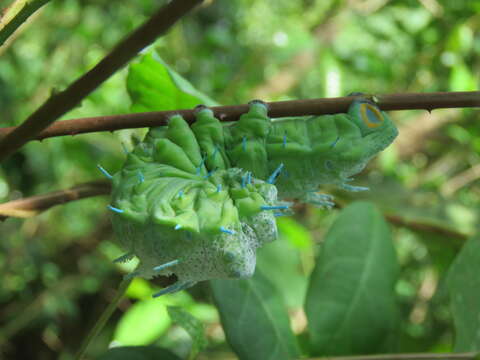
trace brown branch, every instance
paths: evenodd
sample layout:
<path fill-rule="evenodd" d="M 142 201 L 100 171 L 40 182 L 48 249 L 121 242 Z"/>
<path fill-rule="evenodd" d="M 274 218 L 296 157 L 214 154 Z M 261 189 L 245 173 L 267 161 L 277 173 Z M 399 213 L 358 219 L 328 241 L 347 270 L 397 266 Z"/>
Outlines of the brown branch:
<path fill-rule="evenodd" d="M 407 228 L 413 231 L 420 232 L 426 232 L 435 234 L 443 236 L 449 241 L 449 245 L 457 249 L 461 248 L 463 245 L 463 243 L 472 235 L 449 229 L 444 226 L 432 223 L 415 221 L 406 218 L 398 215 L 383 213 L 383 215 L 388 222 L 396 226 L 403 227 Z M 335 199 L 335 208 L 342 210 L 347 204 L 342 201 Z"/>
<path fill-rule="evenodd" d="M 177 21 L 195 6 L 199 4 L 204 0 L 174 0 L 162 8 L 141 26 L 122 41 L 93 68 L 70 85 L 67 89 L 52 96 L 39 108 L 26 119 L 24 123 L 11 132 L 0 141 L 0 162 L 30 140 L 34 138 L 58 118 L 73 108 L 84 98 L 103 82 L 132 59 L 137 53 L 150 44 L 160 35 L 164 33 Z"/>
<path fill-rule="evenodd" d="M 168 118 L 173 114 L 180 114 L 190 123 L 194 121 L 194 116 L 192 108 L 187 110 L 163 111 L 92 117 L 61 121 L 50 126 L 35 136 L 36 140 L 52 137 L 103 131 L 111 131 L 123 129 L 158 126 L 165 125 Z M 415 93 L 375 95 L 379 106 L 384 110 L 424 109 L 429 110 L 441 108 L 476 107 L 480 107 L 480 92 L 447 92 L 445 93 Z M 274 118 L 291 116 L 320 115 L 346 112 L 352 100 L 352 97 L 338 97 L 340 98 L 313 99 L 273 102 L 269 103 L 269 115 Z M 225 106 L 211 107 L 217 116 L 223 121 L 236 121 L 240 115 L 248 111 L 248 105 Z M 0 128 L 0 139 L 13 133 L 15 127 Z"/>
<path fill-rule="evenodd" d="M 329 357 L 318 357 L 308 359 L 310 360 L 476 360 L 480 353 L 476 352 L 466 352 L 462 353 L 416 353 L 394 354 L 369 355 L 351 356 Z"/>
<path fill-rule="evenodd" d="M 8 217 L 13 217 L 26 218 L 34 216 L 54 206 L 68 202 L 94 196 L 110 194 L 111 187 L 110 182 L 103 180 L 99 180 L 91 182 L 77 185 L 69 189 L 62 190 L 12 201 L 0 204 L 0 220 L 3 220 Z"/>
<path fill-rule="evenodd" d="M 0 16 L 0 47 L 5 44 L 7 40 L 31 15 L 48 2 L 51 0 L 16 0 L 7 8 L 2 16 Z"/>
<path fill-rule="evenodd" d="M 397 215 L 387 214 L 385 216 L 388 221 L 393 224 L 398 226 L 402 226 L 410 229 L 414 231 L 434 233 L 435 234 L 447 237 L 450 240 L 456 239 L 460 241 L 450 241 L 450 242 L 454 247 L 459 248 L 463 245 L 463 242 L 467 240 L 470 236 L 470 235 L 456 231 L 443 227 L 439 225 L 419 222 L 406 219 Z"/>
<path fill-rule="evenodd" d="M 480 164 L 477 164 L 464 171 L 450 179 L 443 185 L 441 189 L 441 193 L 445 196 L 451 196 L 456 192 L 470 183 L 474 182 L 480 178 Z"/>

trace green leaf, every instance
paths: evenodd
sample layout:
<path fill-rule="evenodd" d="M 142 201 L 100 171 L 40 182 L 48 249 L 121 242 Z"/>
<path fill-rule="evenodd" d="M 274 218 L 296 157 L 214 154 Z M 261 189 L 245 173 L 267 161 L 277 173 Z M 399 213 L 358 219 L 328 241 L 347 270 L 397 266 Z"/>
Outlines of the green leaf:
<path fill-rule="evenodd" d="M 171 323 L 165 305 L 157 299 L 150 299 L 140 301 L 131 306 L 121 319 L 116 328 L 114 336 L 114 340 L 123 345 L 145 345 L 150 343 L 159 337 L 167 330 Z"/>
<path fill-rule="evenodd" d="M 132 110 L 136 112 L 157 111 L 194 108 L 197 104 L 204 104 L 208 106 L 216 105 L 216 103 L 205 95 L 198 91 L 186 80 L 170 68 L 154 53 L 148 53 L 141 58 L 139 62 L 130 65 L 127 80 L 127 89 L 132 101 Z"/>
<path fill-rule="evenodd" d="M 450 305 L 454 321 L 455 333 L 455 339 L 454 350 L 457 352 L 464 352 L 480 350 L 480 248 L 480 235 L 477 235 L 466 242 L 459 254 L 457 256 L 452 265 L 447 278 L 447 286 L 450 299 Z"/>
<path fill-rule="evenodd" d="M 388 226 L 379 212 L 371 203 L 357 202 L 345 208 L 341 213 L 328 232 L 312 275 L 306 301 L 306 311 L 313 353 L 324 355 L 351 355 L 388 351 L 388 343 L 396 327 L 397 311 L 394 288 L 398 272 L 397 260 Z"/>
<path fill-rule="evenodd" d="M 303 225 L 298 222 L 293 218 L 287 217 L 282 217 L 277 220 L 278 229 L 281 236 L 294 246 L 299 249 L 305 250 L 306 249 L 310 249 L 313 243 L 311 235 L 309 231 Z"/>
<path fill-rule="evenodd" d="M 264 246 L 257 251 L 257 269 L 260 269 L 264 274 L 268 273 L 269 280 L 283 297 L 288 308 L 301 308 L 304 302 L 308 281 L 307 275 L 303 270 L 301 255 L 298 249 L 296 248 L 280 233 L 280 239 Z M 274 268 L 276 271 L 269 271 Z"/>
<path fill-rule="evenodd" d="M 303 307 L 308 281 L 308 273 L 307 266 L 302 255 L 312 251 L 313 242 L 310 232 L 301 224 L 293 218 L 286 217 L 282 217 L 277 220 L 279 235 L 278 240 L 257 250 L 257 268 L 263 272 L 269 274 L 268 278 L 276 288 L 283 296 L 286 304 L 288 308 L 298 308 Z M 275 269 L 275 271 L 268 271 L 271 269 Z"/>
<path fill-rule="evenodd" d="M 241 360 L 253 359 L 271 360 L 296 359 L 299 353 L 296 340 L 290 328 L 289 318 L 281 297 L 273 286 L 263 274 L 257 269 L 253 277 L 248 279 L 230 280 L 212 280 L 211 284 L 213 292 L 213 296 L 220 314 L 225 333 L 228 341 Z"/>
<path fill-rule="evenodd" d="M 204 330 L 203 324 L 197 319 L 189 313 L 182 308 L 177 306 L 168 306 L 167 308 L 169 316 L 174 323 L 176 323 L 186 330 L 192 339 L 192 345 L 189 358 L 191 359 L 195 358 L 198 353 L 204 349 L 208 345 Z"/>
<path fill-rule="evenodd" d="M 158 359 L 167 360 L 179 360 L 181 359 L 169 351 L 165 349 L 160 348 L 151 346 L 131 346 L 129 347 L 119 347 L 110 349 L 105 353 L 101 356 L 96 359 L 99 360 L 160 360 Z"/>

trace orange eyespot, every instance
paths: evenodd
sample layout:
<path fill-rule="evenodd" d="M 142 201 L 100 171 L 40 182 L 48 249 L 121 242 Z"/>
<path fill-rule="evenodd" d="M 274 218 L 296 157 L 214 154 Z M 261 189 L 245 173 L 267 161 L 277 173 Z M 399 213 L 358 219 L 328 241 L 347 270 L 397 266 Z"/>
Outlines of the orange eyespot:
<path fill-rule="evenodd" d="M 362 103 L 360 106 L 360 114 L 363 121 L 369 128 L 375 128 L 381 125 L 382 124 L 384 119 L 382 114 L 377 107 L 374 106 L 368 103 Z"/>

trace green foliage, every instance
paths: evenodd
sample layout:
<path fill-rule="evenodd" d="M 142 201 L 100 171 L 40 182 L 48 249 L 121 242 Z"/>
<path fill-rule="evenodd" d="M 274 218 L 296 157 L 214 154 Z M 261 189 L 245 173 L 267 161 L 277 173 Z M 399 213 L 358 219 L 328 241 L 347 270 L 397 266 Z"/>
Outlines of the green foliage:
<path fill-rule="evenodd" d="M 197 319 L 189 313 L 182 308 L 177 306 L 169 306 L 167 309 L 169 315 L 173 322 L 179 325 L 187 331 L 190 336 L 192 340 L 192 346 L 189 358 L 193 359 L 197 356 L 199 352 L 206 348 L 208 344 L 205 334 L 203 324 Z"/>
<path fill-rule="evenodd" d="M 164 333 L 169 327 L 171 323 L 168 317 L 166 306 L 160 302 L 153 299 L 146 299 L 138 302 L 131 306 L 118 323 L 114 333 L 113 340 L 122 345 L 148 345 Z"/>
<path fill-rule="evenodd" d="M 290 243 L 291 237 L 282 230 L 286 228 L 286 222 L 282 221 L 279 227 L 279 239 L 258 250 L 257 255 L 257 269 L 268 275 L 269 280 L 283 297 L 284 301 L 289 308 L 297 308 L 302 307 L 305 297 L 306 290 L 308 282 L 308 277 L 303 265 L 304 261 L 302 257 L 305 254 L 311 253 L 311 247 L 301 251 Z M 301 224 L 289 218 L 282 218 L 281 220 L 287 219 L 288 223 L 291 227 L 302 228 Z M 270 271 L 270 269 L 275 269 L 275 271 Z"/>
<path fill-rule="evenodd" d="M 168 350 L 155 347 L 140 346 L 132 347 L 122 347 L 110 349 L 109 351 L 98 358 L 98 360 L 156 360 L 160 359 L 165 360 L 180 360 L 180 358 L 176 356 Z"/>
<path fill-rule="evenodd" d="M 133 104 L 131 109 L 136 112 L 167 110 L 184 109 L 192 108 L 199 104 L 199 102 L 210 106 L 215 104 L 215 102 L 197 91 L 191 84 L 187 82 L 160 59 L 158 55 L 152 53 L 141 57 L 140 62 L 130 65 L 127 80 L 127 87 Z"/>
<path fill-rule="evenodd" d="M 359 202 L 350 205 L 343 210 L 326 235 L 323 246 L 310 279 L 310 283 L 306 299 L 306 312 L 313 353 L 324 355 L 345 355 L 388 352 L 392 351 L 391 343 L 396 334 L 398 312 L 394 289 L 398 274 L 398 266 L 389 228 L 382 216 L 372 204 Z"/>
<path fill-rule="evenodd" d="M 258 273 L 254 279 L 213 283 L 214 304 L 206 284 L 154 301 L 149 296 L 168 283 L 165 279 L 135 280 L 108 325 L 89 347 L 87 358 L 115 359 L 188 358 L 193 339 L 171 321 L 164 307 L 177 305 L 203 323 L 208 344 L 198 358 L 223 359 L 235 356 L 258 359 L 278 351 L 286 358 L 302 355 L 371 352 L 431 352 L 478 351 L 478 258 L 478 232 L 480 223 L 478 181 L 480 134 L 477 110 L 448 110 L 393 112 L 389 114 L 401 132 L 397 141 L 355 179 L 356 183 L 370 187 L 370 192 L 350 194 L 330 188 L 320 189 L 335 196 L 339 207 L 346 205 L 346 212 L 334 210 L 328 212 L 296 204 L 296 215 L 279 221 L 280 240 L 258 250 Z M 258 98 L 268 101 L 344 95 L 350 92 L 385 93 L 466 90 L 478 88 L 478 16 L 480 1 L 319 1 L 246 1 L 212 1 L 189 15 L 168 34 L 130 65 L 107 81 L 64 118 L 71 118 L 163 109 L 193 108 L 197 104 L 239 104 Z M 134 269 L 130 264 L 111 265 L 110 261 L 122 254 L 113 242 L 106 198 L 91 198 L 57 207 L 28 220 L 8 219 L 0 224 L 2 239 L 0 250 L 2 325 L 0 329 L 1 359 L 70 358 L 107 305 L 121 275 Z M 0 101 L 2 126 L 18 125 L 55 90 L 60 90 L 93 66 L 117 41 L 154 12 L 160 2 L 148 0 L 124 2 L 51 1 L 15 34 L 12 43 L 0 49 Z M 96 163 L 115 173 L 125 158 L 120 142 L 130 148 L 132 135 L 143 136 L 143 130 L 124 130 L 115 132 L 56 138 L 29 143 L 0 166 L 0 201 L 6 201 L 51 191 L 99 178 Z M 385 227 L 384 219 L 389 220 L 400 269 L 393 293 L 395 259 L 389 264 L 378 248 L 370 272 L 361 272 L 368 258 L 358 247 L 370 242 L 388 248 L 387 235 L 366 237 L 368 229 Z M 311 326 L 326 326 L 336 307 L 352 305 L 350 314 L 337 317 L 346 324 L 331 343 L 320 345 L 319 333 L 312 333 Z M 391 322 L 398 323 L 391 343 L 376 349 L 371 338 Z M 124 344 L 141 343 L 150 346 L 113 348 L 106 352 L 119 333 Z M 358 301 L 328 301 L 344 294 L 358 290 Z M 391 308 L 365 325 L 374 305 L 386 309 Z M 362 211 L 351 215 L 349 202 L 364 200 Z M 348 268 L 336 276 L 322 277 L 335 258 L 331 269 Z M 368 287 L 354 280 L 364 273 L 371 282 Z M 304 316 L 304 297 L 307 301 L 308 329 Z"/>
<path fill-rule="evenodd" d="M 296 340 L 290 328 L 287 311 L 278 292 L 265 275 L 257 269 L 253 277 L 248 279 L 232 280 L 210 280 L 214 299 L 220 314 L 229 343 L 241 359 L 263 359 L 267 360 L 280 359 L 292 359 L 298 356 L 299 352 Z"/>
<path fill-rule="evenodd" d="M 454 261 L 448 274 L 447 283 L 455 329 L 455 344 L 454 349 L 458 352 L 464 352 L 480 350 L 480 309 L 479 305 L 480 299 L 480 277 L 478 276 L 480 268 L 480 238 L 478 235 L 468 240 Z"/>

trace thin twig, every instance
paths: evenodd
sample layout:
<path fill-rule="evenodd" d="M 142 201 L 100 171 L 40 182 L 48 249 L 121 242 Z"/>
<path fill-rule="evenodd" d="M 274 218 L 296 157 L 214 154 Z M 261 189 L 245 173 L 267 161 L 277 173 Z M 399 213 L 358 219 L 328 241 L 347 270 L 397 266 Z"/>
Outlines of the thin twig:
<path fill-rule="evenodd" d="M 472 235 L 450 229 L 449 229 L 444 226 L 436 224 L 426 222 L 422 222 L 411 220 L 401 216 L 392 214 L 384 213 L 383 215 L 387 221 L 394 225 L 407 228 L 413 231 L 430 233 L 440 235 L 447 240 L 452 247 L 459 249 L 463 246 L 463 243 Z M 335 208 L 342 209 L 346 207 L 347 203 L 335 199 Z"/>
<path fill-rule="evenodd" d="M 65 113 L 72 109 L 84 98 L 113 74 L 125 65 L 141 50 L 150 44 L 160 35 L 164 33 L 178 20 L 203 0 L 174 0 L 163 7 L 140 27 L 123 40 L 93 68 L 74 82 L 65 90 L 51 96 L 45 103 L 26 119 L 24 123 L 11 132 L 0 141 L 0 162 L 24 144 L 35 137 L 44 129 Z"/>
<path fill-rule="evenodd" d="M 464 171 L 450 179 L 443 185 L 441 189 L 441 193 L 445 196 L 451 196 L 456 192 L 470 183 L 474 182 L 480 178 L 480 165 L 477 164 Z"/>
<path fill-rule="evenodd" d="M 51 0 L 17 0 L 12 4 L 11 4 L 0 19 L 0 46 L 2 46 L 5 42 L 27 19 L 35 12 L 41 7 Z"/>
<path fill-rule="evenodd" d="M 391 354 L 356 356 L 325 357 L 310 358 L 307 360 L 476 360 L 480 353 L 476 352 L 466 352 L 464 353 L 415 353 L 395 354 Z"/>
<path fill-rule="evenodd" d="M 460 248 L 463 244 L 470 236 L 470 235 L 449 229 L 445 227 L 434 224 L 424 223 L 416 221 L 409 220 L 396 215 L 390 214 L 384 215 L 388 221 L 393 224 L 398 226 L 402 226 L 410 229 L 416 231 L 420 231 L 432 233 L 437 234 L 449 239 L 451 244 L 455 247 Z M 460 241 L 454 241 L 454 239 L 458 240 Z"/>
<path fill-rule="evenodd" d="M 55 123 L 36 135 L 34 139 L 39 140 L 52 137 L 104 131 L 111 131 L 123 129 L 158 126 L 165 125 L 169 117 L 173 114 L 180 114 L 190 123 L 194 121 L 194 114 L 192 109 L 185 110 L 161 111 L 83 118 L 63 121 Z M 413 93 L 397 94 L 375 95 L 380 109 L 387 110 L 429 109 L 468 107 L 480 107 L 480 92 L 449 92 L 445 93 Z M 273 102 L 269 103 L 269 116 L 274 118 L 291 116 L 320 115 L 346 112 L 352 100 L 352 97 L 340 97 L 338 98 L 326 98 Z M 244 113 L 248 111 L 248 105 L 220 106 L 211 108 L 221 121 L 235 121 Z M 17 129 L 16 127 L 0 128 L 0 139 L 7 136 Z"/>
<path fill-rule="evenodd" d="M 77 185 L 69 189 L 62 190 L 49 193 L 16 200 L 1 204 L 0 205 L 0 220 L 10 217 L 28 218 L 36 215 L 54 206 L 68 202 L 94 196 L 110 194 L 111 186 L 109 182 L 104 180 L 95 181 Z"/>
<path fill-rule="evenodd" d="M 119 303 L 129 286 L 133 279 L 123 279 L 120 284 L 115 297 L 107 307 L 101 315 L 85 339 L 75 357 L 76 360 L 81 360 L 90 343 L 101 331 L 104 327 L 113 313 L 116 309 Z"/>

